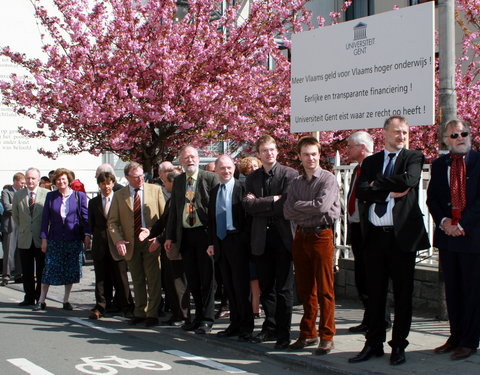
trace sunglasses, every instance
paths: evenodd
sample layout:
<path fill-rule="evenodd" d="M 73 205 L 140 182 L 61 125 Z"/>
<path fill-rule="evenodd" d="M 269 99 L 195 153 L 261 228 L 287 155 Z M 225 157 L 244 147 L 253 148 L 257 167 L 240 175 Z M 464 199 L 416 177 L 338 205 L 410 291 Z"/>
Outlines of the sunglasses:
<path fill-rule="evenodd" d="M 448 136 L 452 139 L 457 139 L 460 135 L 463 139 L 464 138 L 468 137 L 469 133 L 470 132 L 463 132 L 459 133 L 453 133 Z"/>

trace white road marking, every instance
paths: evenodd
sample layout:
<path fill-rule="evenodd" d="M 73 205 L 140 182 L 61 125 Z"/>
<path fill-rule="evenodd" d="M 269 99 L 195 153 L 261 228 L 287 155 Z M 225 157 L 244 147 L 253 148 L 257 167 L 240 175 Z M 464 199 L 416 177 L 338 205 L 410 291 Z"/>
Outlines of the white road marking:
<path fill-rule="evenodd" d="M 219 363 L 208 359 L 204 357 L 198 356 L 181 351 L 177 350 L 164 350 L 163 352 L 176 356 L 180 357 L 186 360 L 196 362 L 206 366 L 212 368 L 223 371 L 233 374 L 246 373 L 246 371 L 230 366 Z"/>
<path fill-rule="evenodd" d="M 106 333 L 118 334 L 123 332 L 116 330 L 107 328 L 99 326 L 91 322 L 78 318 L 68 318 L 68 320 L 88 327 L 93 328 Z"/>
<path fill-rule="evenodd" d="M 27 373 L 31 375 L 54 375 L 54 374 L 48 371 L 24 358 L 15 358 L 13 359 L 7 359 L 7 361 Z"/>

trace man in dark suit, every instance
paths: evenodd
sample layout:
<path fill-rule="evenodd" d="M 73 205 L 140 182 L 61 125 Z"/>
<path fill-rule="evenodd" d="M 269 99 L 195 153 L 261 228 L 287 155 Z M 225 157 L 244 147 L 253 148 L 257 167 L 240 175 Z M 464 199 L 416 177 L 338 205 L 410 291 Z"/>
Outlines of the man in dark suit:
<path fill-rule="evenodd" d="M 2 190 L 1 197 L 1 201 L 4 208 L 4 212 L 2 216 L 2 239 L 3 253 L 2 286 L 6 286 L 11 277 L 20 282 L 22 273 L 19 253 L 16 252 L 17 244 L 17 228 L 12 216 L 12 207 L 14 194 L 25 186 L 25 175 L 20 172 L 14 174 L 13 179 L 13 185 Z"/>
<path fill-rule="evenodd" d="M 290 343 L 290 331 L 293 302 L 293 266 L 291 250 L 293 235 L 290 222 L 284 218 L 283 207 L 287 197 L 287 189 L 291 181 L 298 176 L 298 172 L 277 162 L 278 152 L 275 141 L 270 135 L 265 135 L 257 139 L 256 146 L 257 155 L 261 161 L 263 166 L 246 177 L 246 190 L 247 194 L 244 199 L 244 205 L 246 212 L 252 216 L 251 239 L 251 247 L 257 269 L 261 293 L 261 302 L 266 315 L 261 332 L 252 338 L 253 342 L 276 340 L 275 349 L 286 349 Z"/>
<path fill-rule="evenodd" d="M 107 219 L 110 208 L 114 195 L 113 190 L 116 180 L 115 176 L 109 172 L 100 172 L 97 177 L 97 183 L 100 190 L 100 194 L 90 200 L 88 206 L 88 212 L 90 231 L 93 235 L 93 239 L 91 253 L 94 263 L 95 279 L 95 292 L 96 306 L 90 311 L 89 319 L 99 319 L 105 314 L 108 305 L 113 302 L 113 289 L 114 287 L 118 306 L 126 317 L 132 317 L 133 301 L 128 283 L 127 266 L 125 259 L 119 255 L 108 232 Z"/>
<path fill-rule="evenodd" d="M 457 360 L 467 358 L 476 352 L 479 344 L 480 330 L 480 187 L 480 154 L 471 150 L 471 137 L 469 125 L 463 121 L 453 120 L 446 123 L 443 139 L 450 153 L 432 161 L 431 178 L 428 190 L 427 204 L 436 225 L 433 245 L 439 249 L 440 262 L 444 275 L 447 307 L 450 325 L 450 336 L 446 343 L 434 349 L 436 354 L 451 353 L 451 360 Z"/>
<path fill-rule="evenodd" d="M 404 149 L 408 138 L 409 128 L 405 118 L 398 116 L 392 116 L 384 123 L 385 150 L 368 157 L 363 162 L 357 192 L 359 203 L 362 231 L 366 240 L 366 259 L 369 318 L 366 344 L 361 352 L 348 361 L 352 363 L 368 360 L 373 356 L 383 356 L 383 343 L 386 337 L 385 312 L 389 277 L 392 281 L 393 288 L 395 316 L 392 339 L 389 344 L 392 348 L 390 359 L 391 366 L 405 363 L 405 349 L 408 344 L 407 338 L 410 329 L 412 314 L 412 299 L 416 252 L 430 246 L 424 224 L 422 213 L 418 204 L 418 187 L 422 171 L 424 157 L 422 152 Z"/>
<path fill-rule="evenodd" d="M 100 173 L 105 172 L 111 173 L 114 177 L 115 175 L 115 173 L 113 168 L 110 164 L 106 163 L 103 163 L 97 167 L 95 177 L 97 179 Z M 114 187 L 113 188 L 113 192 L 115 192 L 123 188 L 124 186 L 115 181 Z"/>
<path fill-rule="evenodd" d="M 235 165 L 230 157 L 222 154 L 215 162 L 215 171 L 219 175 L 220 183 L 212 190 L 209 211 L 209 246 L 206 253 L 215 256 L 216 261 L 220 268 L 222 279 L 229 302 L 230 312 L 230 324 L 227 329 L 216 333 L 220 337 L 230 337 L 239 335 L 239 341 L 249 341 L 254 327 L 254 318 L 250 300 L 250 291 L 248 237 L 248 232 L 246 216 L 242 203 L 245 192 L 244 186 L 234 177 Z"/>
<path fill-rule="evenodd" d="M 208 209 L 211 191 L 218 183 L 218 176 L 210 172 L 199 170 L 199 157 L 197 149 L 191 146 L 186 146 L 180 151 L 179 160 L 185 172 L 175 178 L 171 198 L 170 212 L 167 225 L 165 247 L 169 259 L 177 259 L 181 255 L 189 287 L 195 303 L 195 320 L 186 324 L 181 328 L 200 334 L 210 333 L 214 320 L 214 296 L 215 290 L 213 257 L 209 256 L 206 252 L 208 245 Z"/>

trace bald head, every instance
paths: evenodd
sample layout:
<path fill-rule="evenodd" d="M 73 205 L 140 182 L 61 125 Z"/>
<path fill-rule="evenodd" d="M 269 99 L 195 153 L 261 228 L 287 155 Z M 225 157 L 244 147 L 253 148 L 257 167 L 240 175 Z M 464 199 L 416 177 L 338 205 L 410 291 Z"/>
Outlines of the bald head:
<path fill-rule="evenodd" d="M 161 180 L 165 183 L 167 180 L 167 176 L 170 172 L 174 171 L 174 166 L 171 162 L 167 161 L 163 161 L 163 162 L 159 164 L 158 169 L 159 176 Z"/>
<path fill-rule="evenodd" d="M 227 155 L 221 155 L 216 159 L 215 164 L 215 171 L 218 175 L 221 183 L 227 183 L 233 178 L 235 170 L 235 165 L 231 157 Z"/>
<path fill-rule="evenodd" d="M 103 163 L 97 167 L 95 177 L 96 178 L 101 174 L 99 173 L 103 173 L 107 172 L 113 175 L 115 175 L 113 167 L 109 164 L 107 163 Z"/>

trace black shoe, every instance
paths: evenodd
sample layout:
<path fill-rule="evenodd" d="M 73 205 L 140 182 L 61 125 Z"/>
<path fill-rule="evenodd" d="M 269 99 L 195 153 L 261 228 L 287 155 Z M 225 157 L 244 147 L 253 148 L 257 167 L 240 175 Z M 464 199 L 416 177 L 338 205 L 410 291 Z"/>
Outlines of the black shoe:
<path fill-rule="evenodd" d="M 195 334 L 205 334 L 210 333 L 212 329 L 210 325 L 206 323 L 201 323 L 201 325 L 195 330 Z"/>
<path fill-rule="evenodd" d="M 62 309 L 70 311 L 73 310 L 73 306 L 68 302 L 64 302 L 66 303 L 63 303 L 63 305 Z"/>
<path fill-rule="evenodd" d="M 397 347 L 393 347 L 392 350 L 390 358 L 390 364 L 393 365 L 398 365 L 402 364 L 406 362 L 405 353 L 405 352 L 404 348 Z"/>
<path fill-rule="evenodd" d="M 250 341 L 253 343 L 259 343 L 267 341 L 272 341 L 277 339 L 276 334 L 270 331 L 261 331 L 261 332 L 257 334 L 258 335 L 252 337 Z"/>
<path fill-rule="evenodd" d="M 46 310 L 46 304 L 44 301 L 43 303 L 39 302 L 35 304 L 32 310 L 35 311 Z"/>
<path fill-rule="evenodd" d="M 145 320 L 145 325 L 146 327 L 150 327 L 155 326 L 159 324 L 159 322 L 158 318 L 152 317 L 147 317 Z"/>
<path fill-rule="evenodd" d="M 170 319 L 161 322 L 161 325 L 166 326 L 180 327 L 181 326 L 185 324 L 185 320 L 178 320 Z"/>
<path fill-rule="evenodd" d="M 135 325 L 143 322 L 147 319 L 140 317 L 134 317 L 128 321 L 128 325 Z"/>
<path fill-rule="evenodd" d="M 20 278 L 16 278 L 14 281 L 15 284 L 23 283 L 23 277 L 18 277 Z"/>
<path fill-rule="evenodd" d="M 354 333 L 363 333 L 368 331 L 368 326 L 365 324 L 361 323 L 361 324 L 349 328 L 349 332 Z"/>
<path fill-rule="evenodd" d="M 288 348 L 290 344 L 290 340 L 288 339 L 281 339 L 277 340 L 274 346 L 274 349 L 279 350 L 283 350 Z"/>
<path fill-rule="evenodd" d="M 24 300 L 17 305 L 19 306 L 33 306 L 35 305 L 34 301 L 30 301 Z"/>
<path fill-rule="evenodd" d="M 366 345 L 365 345 L 361 352 L 354 357 L 351 358 L 347 361 L 351 363 L 356 363 L 365 361 L 369 360 L 372 356 L 379 357 L 384 355 L 384 352 L 382 347 L 381 346 L 377 347 Z"/>
<path fill-rule="evenodd" d="M 181 326 L 182 329 L 186 331 L 194 331 L 201 326 L 201 322 L 197 321 L 192 321 L 194 322 L 187 322 Z"/>
<path fill-rule="evenodd" d="M 0 284 L 2 286 L 7 286 L 8 284 L 8 279 L 3 279 Z"/>
<path fill-rule="evenodd" d="M 238 341 L 243 342 L 250 342 L 250 341 L 252 337 L 251 333 L 240 333 L 238 336 Z"/>
<path fill-rule="evenodd" d="M 216 334 L 219 337 L 229 337 L 238 336 L 239 334 L 239 330 L 235 328 L 229 327 L 226 330 L 220 331 Z"/>

